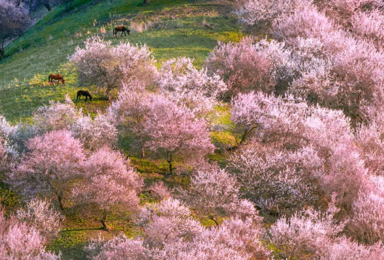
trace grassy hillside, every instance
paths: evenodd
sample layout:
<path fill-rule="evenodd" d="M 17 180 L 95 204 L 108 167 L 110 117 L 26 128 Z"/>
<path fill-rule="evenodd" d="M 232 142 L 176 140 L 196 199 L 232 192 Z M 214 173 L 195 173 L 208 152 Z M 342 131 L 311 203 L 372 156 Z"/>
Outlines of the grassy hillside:
<path fill-rule="evenodd" d="M 121 41 L 129 41 L 135 44 L 146 44 L 151 48 L 158 63 L 173 57 L 184 56 L 195 58 L 195 66 L 201 66 L 210 50 L 215 46 L 218 40 L 225 41 L 238 41 L 242 36 L 235 17 L 231 15 L 229 8 L 224 4 L 211 1 L 179 0 L 153 0 L 151 5 L 145 7 L 140 4 L 142 1 L 129 0 L 103 1 L 77 0 L 74 9 L 68 11 L 64 5 L 56 8 L 19 38 L 6 48 L 7 57 L 0 62 L 0 113 L 6 116 L 9 121 L 16 121 L 30 117 L 33 111 L 43 104 L 47 104 L 49 100 L 63 100 L 67 92 L 73 99 L 77 90 L 81 88 L 77 81 L 77 76 L 68 64 L 68 56 L 74 53 L 76 46 L 82 46 L 84 40 L 93 35 L 98 35 L 117 44 Z M 67 81 L 66 86 L 49 86 L 47 80 L 48 74 L 58 72 L 64 75 Z M 132 32 L 130 36 L 124 37 L 113 37 L 112 28 L 119 24 L 130 25 Z M 84 109 L 91 111 L 100 106 L 106 106 L 105 102 L 96 98 L 95 102 Z"/>
<path fill-rule="evenodd" d="M 194 58 L 196 67 L 201 67 L 206 57 L 218 41 L 238 41 L 242 36 L 235 17 L 231 15 L 229 8 L 224 4 L 212 1 L 176 0 L 152 0 L 151 5 L 144 7 L 139 4 L 143 1 L 129 1 L 125 0 L 103 1 L 77 0 L 74 10 L 68 10 L 62 6 L 56 8 L 19 38 L 6 48 L 7 57 L 0 62 L 0 112 L 11 122 L 28 119 L 36 109 L 52 100 L 63 101 L 67 92 L 74 101 L 76 91 L 85 87 L 79 85 L 76 73 L 68 62 L 68 56 L 74 53 L 76 46 L 82 46 L 85 39 L 93 35 L 98 35 L 117 44 L 121 41 L 129 41 L 135 44 L 147 44 L 151 49 L 160 67 L 162 61 L 175 57 L 184 56 Z M 84 219 L 73 212 L 66 212 L 67 218 L 62 231 L 57 238 L 48 245 L 48 250 L 63 252 L 63 259 L 85 259 L 83 249 L 90 239 L 101 235 L 106 238 L 110 238 L 122 231 L 130 236 L 140 233 L 140 228 L 130 225 L 129 216 L 113 215 L 108 220 L 114 231 L 110 232 L 101 231 L 97 215 Z M 160 174 L 168 166 L 162 161 L 148 161 L 131 157 L 132 162 L 147 182 L 164 177 Z M 109 104 L 98 94 L 91 103 L 78 102 L 77 106 L 81 106 L 86 113 L 101 110 Z M 131 36 L 114 38 L 112 34 L 113 27 L 122 23 L 131 27 Z M 67 81 L 66 86 L 60 85 L 49 86 L 47 77 L 51 73 L 62 73 Z M 178 176 L 166 179 L 169 185 L 185 183 L 186 179 Z M 14 193 L 6 196 L 8 202 L 18 203 Z M 227 138 L 221 135 L 216 138 Z M 5 192 L 11 192 L 6 189 L 1 189 Z M 92 91 L 97 91 L 95 86 Z"/>

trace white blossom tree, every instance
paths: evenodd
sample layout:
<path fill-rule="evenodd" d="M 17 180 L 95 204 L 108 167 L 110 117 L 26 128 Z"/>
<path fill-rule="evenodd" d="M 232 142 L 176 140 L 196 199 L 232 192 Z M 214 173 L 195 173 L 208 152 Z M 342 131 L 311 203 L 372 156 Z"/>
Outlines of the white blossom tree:
<path fill-rule="evenodd" d="M 157 74 L 157 70 L 155 66 L 155 62 L 149 49 L 146 45 L 140 46 L 134 46 L 129 43 L 121 43 L 115 47 L 111 47 L 111 42 L 106 42 L 97 36 L 86 40 L 84 50 L 77 46 L 76 53 L 71 56 L 70 61 L 73 62 L 79 71 L 79 81 L 84 84 L 95 85 L 106 90 L 107 97 L 113 88 L 121 88 L 123 83 L 136 78 L 144 82 L 151 83 Z"/>
<path fill-rule="evenodd" d="M 10 0 L 1 0 L 0 3 L 0 60 L 2 59 L 5 53 L 4 46 L 5 40 L 9 37 L 15 36 L 19 34 L 25 30 L 29 26 L 31 22 L 28 11 L 22 7 L 16 6 L 14 2 Z"/>

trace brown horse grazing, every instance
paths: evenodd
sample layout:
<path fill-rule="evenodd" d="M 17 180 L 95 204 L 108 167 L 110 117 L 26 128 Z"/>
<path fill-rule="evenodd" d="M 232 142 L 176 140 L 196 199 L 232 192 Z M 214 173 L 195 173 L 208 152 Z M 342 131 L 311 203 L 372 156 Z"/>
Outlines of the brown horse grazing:
<path fill-rule="evenodd" d="M 77 97 L 76 101 L 80 98 L 82 97 L 80 96 L 84 96 L 86 97 L 85 102 L 86 102 L 89 96 L 91 102 L 92 100 L 92 96 L 88 91 L 80 90 L 77 92 Z"/>
<path fill-rule="evenodd" d="M 113 31 L 114 36 L 116 37 L 118 32 L 122 32 L 121 35 L 128 33 L 128 35 L 130 34 L 130 30 L 124 26 L 118 26 L 114 28 Z"/>
<path fill-rule="evenodd" d="M 58 85 L 60 81 L 65 85 L 65 81 L 62 75 L 60 74 L 50 74 L 48 78 L 50 84 L 53 84 L 53 80 L 57 80 L 58 81 Z"/>

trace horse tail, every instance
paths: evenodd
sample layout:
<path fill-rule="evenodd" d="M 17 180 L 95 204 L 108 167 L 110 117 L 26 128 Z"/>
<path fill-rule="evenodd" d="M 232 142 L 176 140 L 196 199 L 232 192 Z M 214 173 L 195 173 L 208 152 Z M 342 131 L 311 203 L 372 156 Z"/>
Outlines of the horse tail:
<path fill-rule="evenodd" d="M 113 34 L 115 35 L 115 27 L 113 30 Z"/>
<path fill-rule="evenodd" d="M 48 77 L 48 81 L 50 81 L 51 77 L 51 73 Z"/>

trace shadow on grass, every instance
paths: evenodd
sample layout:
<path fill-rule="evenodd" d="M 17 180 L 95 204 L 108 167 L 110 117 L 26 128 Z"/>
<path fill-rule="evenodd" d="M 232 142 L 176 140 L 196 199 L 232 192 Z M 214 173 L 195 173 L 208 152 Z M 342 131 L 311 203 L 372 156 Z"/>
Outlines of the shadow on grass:
<path fill-rule="evenodd" d="M 85 231 L 99 230 L 104 231 L 104 230 L 102 226 L 100 227 L 90 228 L 86 228 L 70 229 L 60 231 L 60 234 L 67 234 L 72 232 Z"/>

